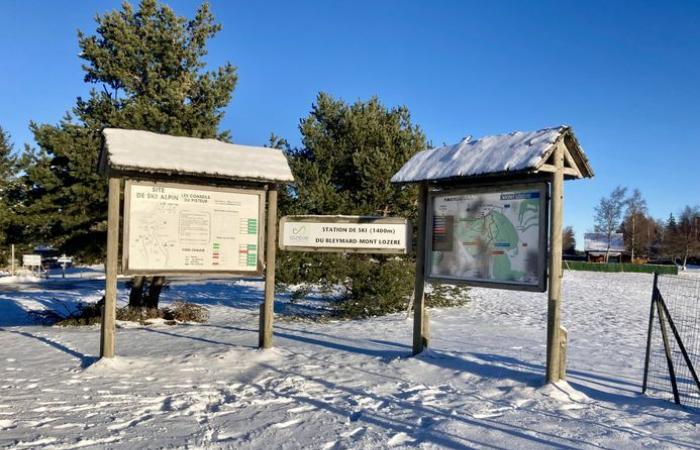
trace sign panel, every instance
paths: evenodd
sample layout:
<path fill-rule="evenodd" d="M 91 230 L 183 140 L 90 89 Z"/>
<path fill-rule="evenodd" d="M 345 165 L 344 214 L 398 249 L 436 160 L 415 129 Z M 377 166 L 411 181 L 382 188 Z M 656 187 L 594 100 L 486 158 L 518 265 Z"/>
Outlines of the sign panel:
<path fill-rule="evenodd" d="M 374 217 L 368 216 L 286 216 L 281 219 L 280 228 L 279 245 L 282 250 L 299 251 L 345 252 L 366 253 L 395 253 L 404 254 L 410 251 L 411 233 L 410 227 L 406 219 L 400 218 Z"/>
<path fill-rule="evenodd" d="M 426 262 L 426 275 L 429 280 L 468 284 L 478 286 L 535 291 L 546 291 L 547 231 L 547 185 L 543 183 L 532 184 L 457 191 L 446 191 L 430 193 L 428 203 L 428 220 Z"/>
<path fill-rule="evenodd" d="M 22 256 L 22 258 L 23 266 L 28 267 L 37 267 L 42 265 L 42 259 L 41 255 L 37 254 L 26 254 Z"/>
<path fill-rule="evenodd" d="M 125 274 L 227 273 L 249 275 L 262 274 L 263 234 L 261 229 L 264 207 L 264 192 L 205 186 L 149 182 L 138 182 L 127 180 L 125 190 L 123 269 Z"/>
<path fill-rule="evenodd" d="M 72 264 L 72 257 L 69 257 L 64 254 L 56 260 L 60 264 Z"/>

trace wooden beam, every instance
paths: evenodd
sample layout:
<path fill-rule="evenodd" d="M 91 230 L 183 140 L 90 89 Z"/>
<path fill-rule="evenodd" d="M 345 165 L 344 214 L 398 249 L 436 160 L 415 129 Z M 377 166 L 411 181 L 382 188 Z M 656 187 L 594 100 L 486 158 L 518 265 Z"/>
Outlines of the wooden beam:
<path fill-rule="evenodd" d="M 100 358 L 112 358 L 115 354 L 115 331 L 116 309 L 117 280 L 118 260 L 119 226 L 120 204 L 120 187 L 121 183 L 119 178 L 110 178 L 108 185 L 108 218 L 106 272 L 105 291 L 104 303 L 102 313 L 101 330 L 100 353 Z"/>
<path fill-rule="evenodd" d="M 273 185 L 267 193 L 267 214 L 266 237 L 265 280 L 264 301 L 261 307 L 260 314 L 259 345 L 260 348 L 268 348 L 272 347 L 273 322 L 274 308 L 276 253 L 277 221 L 277 190 Z"/>
<path fill-rule="evenodd" d="M 413 343 L 412 350 L 413 356 L 421 353 L 428 344 L 428 319 L 424 301 L 425 273 L 426 229 L 428 190 L 428 186 L 426 182 L 419 185 L 418 212 L 418 233 L 417 248 L 416 267 L 414 291 L 414 312 L 413 335 Z"/>
<path fill-rule="evenodd" d="M 583 178 L 583 176 L 577 165 L 565 144 L 562 141 L 559 145 L 563 147 L 564 156 L 565 158 L 565 162 L 569 165 L 564 169 L 571 169 L 575 173 L 577 178 Z"/>
<path fill-rule="evenodd" d="M 564 149 L 562 144 L 556 146 L 554 157 L 554 163 L 556 170 L 552 175 L 551 187 L 550 222 L 550 254 L 548 307 L 547 326 L 547 346 L 546 381 L 551 383 L 558 381 L 565 372 L 565 368 L 560 366 L 566 362 L 561 360 L 560 323 L 561 291 L 562 267 L 562 236 L 563 214 Z"/>
<path fill-rule="evenodd" d="M 576 169 L 567 167 L 562 167 L 562 171 L 564 175 L 568 175 L 577 178 L 581 178 L 580 173 Z M 548 164 L 543 164 L 538 170 L 539 172 L 556 173 L 558 169 L 554 165 Z"/>

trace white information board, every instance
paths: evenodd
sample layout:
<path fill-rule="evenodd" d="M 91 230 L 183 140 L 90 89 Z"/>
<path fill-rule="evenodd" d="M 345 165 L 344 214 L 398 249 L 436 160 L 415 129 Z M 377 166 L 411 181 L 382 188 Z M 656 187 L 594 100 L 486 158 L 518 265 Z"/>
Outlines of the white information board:
<path fill-rule="evenodd" d="M 428 208 L 429 219 L 428 224 L 426 262 L 428 279 L 490 287 L 538 291 L 544 291 L 546 287 L 545 274 L 547 255 L 547 185 L 543 183 L 467 191 L 444 191 L 430 194 Z"/>
<path fill-rule="evenodd" d="M 148 182 L 138 182 L 127 180 L 125 190 L 124 236 L 124 274 L 164 274 L 216 272 L 220 273 L 259 274 L 262 270 L 262 234 L 260 228 L 264 206 L 264 193 L 260 191 L 239 190 L 206 186 Z"/>
<path fill-rule="evenodd" d="M 26 254 L 22 256 L 22 262 L 24 267 L 38 267 L 42 265 L 42 260 L 41 255 L 37 254 Z"/>
<path fill-rule="evenodd" d="M 406 219 L 400 218 L 371 217 L 363 216 L 288 216 L 282 218 L 280 222 L 280 234 L 279 245 L 282 250 L 371 253 L 395 253 L 406 254 L 410 249 L 411 238 L 409 226 Z"/>

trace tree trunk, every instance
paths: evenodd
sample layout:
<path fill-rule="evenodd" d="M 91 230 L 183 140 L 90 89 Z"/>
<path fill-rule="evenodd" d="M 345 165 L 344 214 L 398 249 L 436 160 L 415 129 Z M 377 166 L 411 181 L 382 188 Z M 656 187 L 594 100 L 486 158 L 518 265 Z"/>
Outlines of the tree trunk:
<path fill-rule="evenodd" d="M 145 281 L 145 277 L 141 276 L 137 276 L 132 279 L 132 284 L 129 296 L 129 302 L 128 304 L 129 308 L 143 308 L 143 293 Z"/>
<path fill-rule="evenodd" d="M 144 304 L 143 306 L 149 309 L 154 309 L 158 308 L 159 298 L 165 281 L 165 277 L 161 276 L 157 276 L 152 278 L 150 282 L 148 294 L 144 299 Z"/>
<path fill-rule="evenodd" d="M 634 263 L 635 255 L 635 238 L 636 234 L 635 225 L 635 214 L 632 214 L 632 233 L 631 240 L 632 238 L 631 253 L 631 262 Z"/>

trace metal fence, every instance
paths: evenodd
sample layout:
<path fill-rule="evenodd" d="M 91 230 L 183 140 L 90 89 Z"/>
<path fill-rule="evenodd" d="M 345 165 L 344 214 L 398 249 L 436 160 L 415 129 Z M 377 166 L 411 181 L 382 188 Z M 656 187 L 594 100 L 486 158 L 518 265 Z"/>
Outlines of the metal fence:
<path fill-rule="evenodd" d="M 700 409 L 700 381 L 697 376 L 700 365 L 700 277 L 663 275 L 655 275 L 649 319 L 645 367 L 642 392 L 671 393 L 676 404 Z"/>

